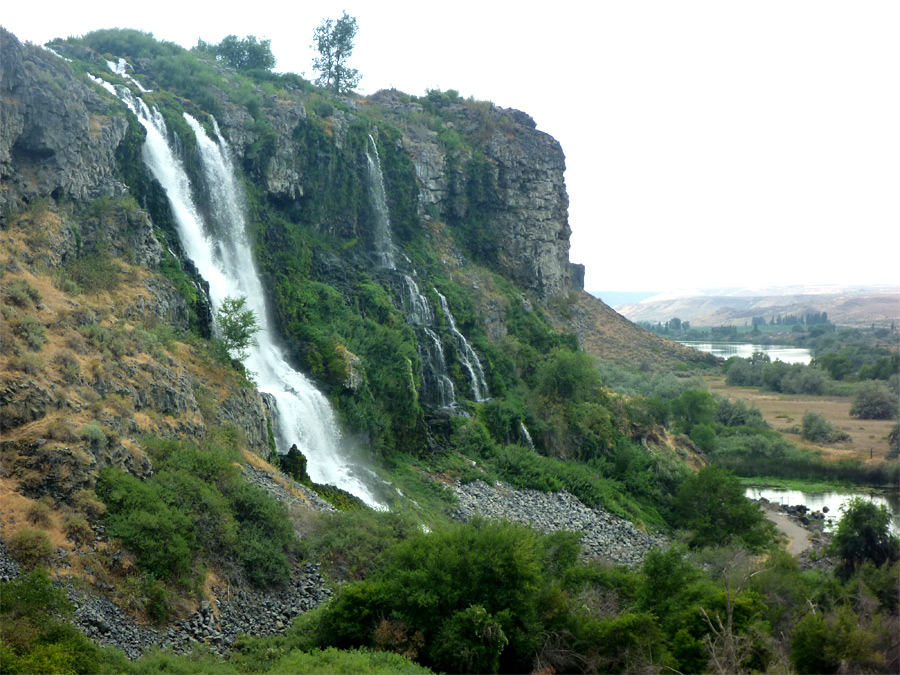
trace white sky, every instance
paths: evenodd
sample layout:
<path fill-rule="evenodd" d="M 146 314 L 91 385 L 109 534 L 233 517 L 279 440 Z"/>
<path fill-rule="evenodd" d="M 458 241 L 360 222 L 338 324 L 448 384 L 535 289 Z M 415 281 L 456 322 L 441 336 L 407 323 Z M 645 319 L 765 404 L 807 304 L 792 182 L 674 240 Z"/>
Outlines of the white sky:
<path fill-rule="evenodd" d="M 0 22 L 21 39 L 39 43 L 104 27 L 134 27 L 190 48 L 199 38 L 216 43 L 229 33 L 271 39 L 278 67 L 311 76 L 311 35 L 323 17 L 339 18 L 343 9 L 358 19 L 359 31 L 351 64 L 362 72 L 361 94 L 392 86 L 418 96 L 433 88 L 448 89 L 530 113 L 540 128 L 558 138 L 566 155 L 573 261 L 587 264 L 587 290 L 669 290 L 688 287 L 818 284 L 900 283 L 900 1 L 713 1 L 645 0 L 537 3 L 459 0 L 449 4 L 412 1 L 225 2 L 214 9 L 188 0 L 145 2 L 95 0 L 89 3 L 55 1 L 6 3 Z"/>

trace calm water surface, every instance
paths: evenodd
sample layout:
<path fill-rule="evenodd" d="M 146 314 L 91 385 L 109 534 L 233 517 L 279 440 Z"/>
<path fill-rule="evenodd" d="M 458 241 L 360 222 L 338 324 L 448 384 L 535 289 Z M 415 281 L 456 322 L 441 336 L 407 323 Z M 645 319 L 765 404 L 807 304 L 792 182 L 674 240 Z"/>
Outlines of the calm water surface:
<path fill-rule="evenodd" d="M 789 364 L 799 363 L 804 364 L 809 364 L 812 358 L 810 349 L 779 345 L 758 345 L 746 343 L 716 342 L 704 342 L 678 341 L 684 345 L 726 359 L 733 356 L 748 358 L 755 352 L 762 352 L 768 354 L 772 361 L 779 360 Z"/>
<path fill-rule="evenodd" d="M 810 493 L 788 489 L 750 486 L 745 489 L 745 496 L 751 499 L 765 498 L 771 502 L 786 505 L 804 505 L 814 511 L 822 511 L 823 507 L 827 507 L 825 530 L 831 530 L 841 515 L 841 507 L 855 497 L 860 497 L 877 504 L 886 506 L 892 515 L 891 522 L 891 531 L 895 534 L 900 534 L 900 496 L 897 492 L 877 494 L 836 491 L 823 493 Z"/>

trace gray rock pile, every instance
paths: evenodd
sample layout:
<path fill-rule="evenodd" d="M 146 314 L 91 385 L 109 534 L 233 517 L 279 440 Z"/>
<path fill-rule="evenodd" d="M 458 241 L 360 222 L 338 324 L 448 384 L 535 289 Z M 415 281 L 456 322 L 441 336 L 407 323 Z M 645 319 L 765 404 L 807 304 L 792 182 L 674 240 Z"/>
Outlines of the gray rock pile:
<path fill-rule="evenodd" d="M 320 497 L 314 490 L 298 483 L 285 474 L 279 474 L 287 483 L 304 495 L 305 499 L 297 497 L 282 485 L 268 472 L 248 464 L 242 464 L 241 468 L 246 479 L 251 483 L 266 490 L 273 498 L 290 506 L 296 504 L 310 507 L 319 512 L 324 513 L 336 511 L 335 507 Z"/>
<path fill-rule="evenodd" d="M 465 484 L 456 484 L 453 488 L 458 500 L 459 506 L 455 515 L 460 521 L 467 522 L 477 514 L 490 519 L 506 520 L 531 526 L 535 529 L 547 533 L 563 530 L 583 532 L 581 543 L 585 557 L 601 559 L 634 567 L 641 565 L 645 555 L 652 547 L 665 545 L 665 540 L 641 531 L 630 522 L 612 514 L 599 507 L 589 508 L 568 492 L 542 492 L 530 489 L 517 490 L 502 484 L 492 487 L 481 481 Z"/>

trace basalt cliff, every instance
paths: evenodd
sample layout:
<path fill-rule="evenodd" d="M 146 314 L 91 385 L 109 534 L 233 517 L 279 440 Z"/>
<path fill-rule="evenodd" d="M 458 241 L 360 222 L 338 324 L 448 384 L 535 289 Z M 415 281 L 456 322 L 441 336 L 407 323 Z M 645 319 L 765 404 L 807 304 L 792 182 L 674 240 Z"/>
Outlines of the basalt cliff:
<path fill-rule="evenodd" d="M 526 113 L 440 91 L 417 98 L 391 89 L 367 97 L 335 96 L 294 75 L 235 71 L 210 58 L 134 31 L 103 31 L 41 47 L 24 43 L 0 28 L 0 255 L 2 296 L 0 416 L 4 515 L 0 537 L 7 541 L 43 503 L 50 505 L 48 530 L 62 557 L 83 551 L 87 526 L 106 550 L 102 512 L 115 507 L 116 482 L 173 475 L 176 443 L 232 448 L 250 476 L 274 470 L 265 460 L 287 467 L 303 485 L 256 481 L 290 502 L 331 508 L 317 497 L 388 504 L 416 481 L 457 478 L 487 462 L 560 462 L 602 457 L 620 442 L 666 446 L 665 432 L 645 422 L 629 403 L 603 388 L 589 354 L 634 365 L 702 361 L 704 357 L 638 328 L 583 291 L 583 267 L 570 263 L 564 152 Z M 405 466 L 398 483 L 370 487 L 378 465 Z M 606 504 L 621 518 L 654 519 L 627 499 Z M 260 332 L 233 341 L 242 307 Z M 591 488 L 580 497 L 598 508 L 606 497 Z M 82 575 L 116 565 L 95 561 L 79 568 Z"/>

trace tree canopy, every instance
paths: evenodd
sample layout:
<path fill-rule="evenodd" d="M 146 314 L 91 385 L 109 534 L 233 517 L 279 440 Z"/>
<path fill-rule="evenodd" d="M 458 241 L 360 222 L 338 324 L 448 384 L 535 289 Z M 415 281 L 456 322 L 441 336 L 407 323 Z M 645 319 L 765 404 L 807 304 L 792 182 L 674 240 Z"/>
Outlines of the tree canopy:
<path fill-rule="evenodd" d="M 266 39 L 260 40 L 251 35 L 241 39 L 234 35 L 228 35 L 219 44 L 213 44 L 198 40 L 197 50 L 208 53 L 214 56 L 216 60 L 238 70 L 271 70 L 276 64 L 276 60 L 270 49 L 271 40 Z"/>
<path fill-rule="evenodd" d="M 216 319 L 221 335 L 221 339 L 231 356 L 243 361 L 247 356 L 247 351 L 254 340 L 255 334 L 260 330 L 254 312 L 246 307 L 246 297 L 226 297 L 216 315 Z"/>
<path fill-rule="evenodd" d="M 900 555 L 897 538 L 890 533 L 890 513 L 885 507 L 861 498 L 855 498 L 842 508 L 843 514 L 837 526 L 831 547 L 840 559 L 845 572 L 854 569 L 859 565 L 867 561 L 879 566 L 887 562 L 897 560 Z"/>
<path fill-rule="evenodd" d="M 358 30 L 356 18 L 348 15 L 345 11 L 340 19 L 323 19 L 313 34 L 313 46 L 320 56 L 313 61 L 313 68 L 320 73 L 316 83 L 338 94 L 350 91 L 358 85 L 361 77 L 357 69 L 348 67 L 347 62 L 354 48 L 354 39 Z"/>

